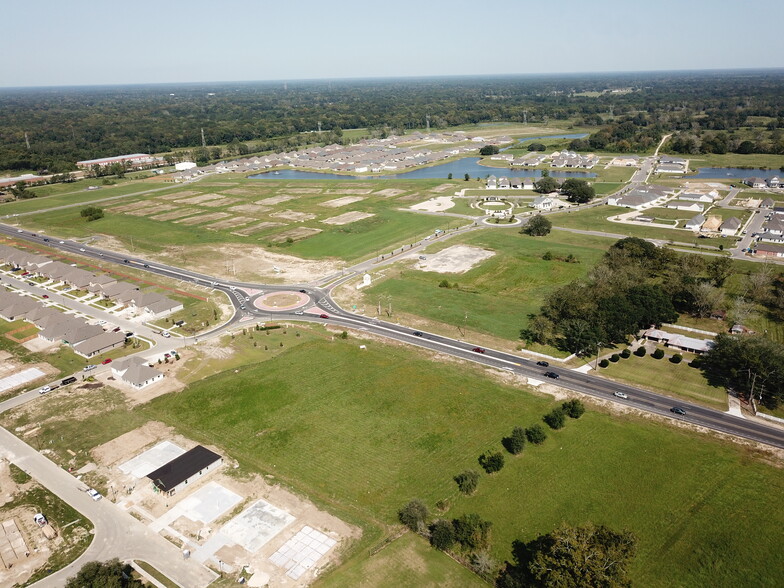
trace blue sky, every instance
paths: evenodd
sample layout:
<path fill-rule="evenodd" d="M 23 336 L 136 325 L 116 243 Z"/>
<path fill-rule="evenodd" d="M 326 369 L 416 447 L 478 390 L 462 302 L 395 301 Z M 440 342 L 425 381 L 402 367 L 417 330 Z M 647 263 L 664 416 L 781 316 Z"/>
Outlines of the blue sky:
<path fill-rule="evenodd" d="M 779 30 L 784 22 L 784 3 L 780 0 L 648 0 L 558 0 L 509 0 L 495 3 L 459 0 L 336 1 L 292 0 L 149 1 L 28 0 L 7 2 L 2 9 L 3 47 L 0 53 L 0 86 L 52 86 L 63 85 L 416 76 L 547 73 L 784 67 L 784 37 Z"/>

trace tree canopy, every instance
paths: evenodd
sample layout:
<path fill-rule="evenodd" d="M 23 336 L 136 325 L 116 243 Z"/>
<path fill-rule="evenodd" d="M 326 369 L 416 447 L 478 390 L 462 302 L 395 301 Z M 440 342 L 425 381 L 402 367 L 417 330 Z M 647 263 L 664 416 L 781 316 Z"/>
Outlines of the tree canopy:
<path fill-rule="evenodd" d="M 117 558 L 106 562 L 99 562 L 95 561 L 84 564 L 76 576 L 69 578 L 66 583 L 65 588 L 142 588 L 144 583 L 131 577 L 129 564 L 122 564 Z"/>
<path fill-rule="evenodd" d="M 559 191 L 566 196 L 568 201 L 575 203 L 587 203 L 595 197 L 595 191 L 593 186 L 589 185 L 586 181 L 574 178 L 567 178 L 562 184 Z"/>
<path fill-rule="evenodd" d="M 551 221 L 544 216 L 540 215 L 536 215 L 530 219 L 522 231 L 520 231 L 531 236 L 545 236 L 551 232 L 552 226 Z"/>

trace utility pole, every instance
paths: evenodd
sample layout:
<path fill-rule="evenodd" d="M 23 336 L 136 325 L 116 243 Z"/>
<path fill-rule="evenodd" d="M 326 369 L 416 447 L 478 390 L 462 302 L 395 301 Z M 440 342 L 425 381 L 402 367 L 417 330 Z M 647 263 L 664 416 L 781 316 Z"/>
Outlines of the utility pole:
<path fill-rule="evenodd" d="M 599 356 L 600 347 L 601 343 L 600 342 L 596 342 L 596 346 L 597 350 L 595 363 L 594 370 L 598 370 L 598 366 Z"/>

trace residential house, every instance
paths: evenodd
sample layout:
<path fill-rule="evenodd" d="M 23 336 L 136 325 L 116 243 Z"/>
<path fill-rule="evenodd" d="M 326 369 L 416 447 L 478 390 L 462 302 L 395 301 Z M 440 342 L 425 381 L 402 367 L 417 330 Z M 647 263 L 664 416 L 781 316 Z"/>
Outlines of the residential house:
<path fill-rule="evenodd" d="M 639 210 L 645 208 L 650 207 L 661 197 L 653 193 L 643 193 L 636 190 L 632 190 L 626 194 L 619 196 L 612 196 L 608 198 L 608 205 L 618 206 L 622 207 L 635 209 Z"/>
<path fill-rule="evenodd" d="M 610 165 L 615 166 L 623 166 L 627 167 L 634 166 L 638 166 L 640 162 L 640 157 L 636 155 L 625 155 L 621 156 L 616 156 L 610 163 Z"/>
<path fill-rule="evenodd" d="M 745 184 L 753 188 L 767 188 L 767 183 L 764 178 L 754 177 L 750 177 L 743 180 Z"/>
<path fill-rule="evenodd" d="M 556 204 L 555 200 L 547 196 L 538 196 L 532 202 L 530 206 L 538 210 L 551 210 Z"/>
<path fill-rule="evenodd" d="M 496 176 L 492 175 L 489 175 L 486 181 L 486 188 L 489 189 L 496 189 L 497 187 L 497 180 Z"/>
<path fill-rule="evenodd" d="M 759 208 L 769 209 L 773 208 L 774 204 L 774 201 L 770 198 L 766 198 L 760 202 Z"/>
<path fill-rule="evenodd" d="M 682 201 L 698 202 L 707 203 L 711 203 L 714 201 L 714 197 L 711 194 L 699 193 L 682 192 L 677 198 Z"/>
<path fill-rule="evenodd" d="M 658 329 L 648 329 L 642 333 L 643 338 L 653 341 L 663 343 L 665 347 L 677 349 L 683 351 L 700 354 L 709 351 L 714 345 L 714 341 L 707 339 L 698 339 L 678 334 L 674 334 Z"/>
<path fill-rule="evenodd" d="M 696 212 L 700 213 L 704 211 L 704 204 L 697 202 L 692 202 L 676 200 L 675 201 L 671 201 L 666 204 L 666 208 L 687 211 Z"/>
<path fill-rule="evenodd" d="M 768 186 L 768 187 L 773 188 L 778 188 L 782 187 L 782 183 L 779 177 L 777 176 L 773 176 L 767 180 Z"/>
<path fill-rule="evenodd" d="M 685 223 L 685 228 L 689 230 L 695 231 L 699 231 L 706 219 L 704 215 L 698 214 Z"/>
<path fill-rule="evenodd" d="M 125 342 L 125 333 L 109 331 L 110 332 L 103 332 L 73 345 L 74 352 L 84 357 L 89 358 L 106 352 L 112 349 L 123 346 Z"/>
<path fill-rule="evenodd" d="M 733 236 L 737 233 L 740 228 L 742 223 L 737 217 L 731 217 L 723 222 L 719 228 L 722 235 L 727 236 Z"/>
<path fill-rule="evenodd" d="M 137 389 L 141 389 L 164 378 L 164 374 L 156 369 L 150 367 L 145 359 L 137 356 L 131 357 L 113 362 L 112 367 L 112 372 L 115 377 Z"/>
<path fill-rule="evenodd" d="M 657 173 L 664 173 L 683 174 L 688 171 L 688 160 L 670 156 L 661 156 L 657 168 Z"/>
<path fill-rule="evenodd" d="M 497 184 L 497 188 L 500 189 L 509 189 L 510 187 L 510 183 L 507 177 L 500 177 L 498 180 Z"/>
<path fill-rule="evenodd" d="M 781 245 L 769 243 L 758 243 L 754 252 L 755 256 L 780 259 L 784 259 L 784 245 Z"/>
<path fill-rule="evenodd" d="M 0 317 L 1 317 L 8 321 L 13 321 L 23 319 L 32 311 L 40 305 L 37 301 L 29 297 L 16 296 L 16 300 L 11 299 L 8 303 L 4 304 L 0 311 Z"/>

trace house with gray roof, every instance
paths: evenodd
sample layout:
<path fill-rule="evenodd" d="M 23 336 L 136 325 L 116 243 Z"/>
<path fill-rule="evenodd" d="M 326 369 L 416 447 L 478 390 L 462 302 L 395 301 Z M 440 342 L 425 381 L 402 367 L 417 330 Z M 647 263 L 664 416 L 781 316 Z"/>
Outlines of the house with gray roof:
<path fill-rule="evenodd" d="M 137 356 L 133 356 L 128 358 L 114 362 L 112 365 L 112 372 L 114 376 L 137 389 L 141 389 L 151 384 L 164 378 L 164 374 L 156 369 L 149 366 L 146 359 Z"/>
<path fill-rule="evenodd" d="M 698 214 L 685 223 L 685 228 L 689 230 L 699 231 L 706 219 L 704 215 Z"/>
<path fill-rule="evenodd" d="M 734 236 L 740 228 L 742 223 L 737 217 L 731 217 L 723 222 L 719 228 L 722 235 L 729 236 Z"/>
<path fill-rule="evenodd" d="M 84 357 L 89 358 L 106 352 L 112 349 L 123 346 L 125 342 L 125 337 L 124 333 L 110 331 L 101 333 L 86 339 L 73 346 L 74 352 Z"/>
<path fill-rule="evenodd" d="M 13 321 L 22 319 L 35 308 L 40 305 L 37 301 L 29 297 L 18 296 L 16 300 L 11 301 L 10 304 L 5 304 L 1 310 L 0 308 L 0 317 L 1 317 L 8 321 Z"/>

